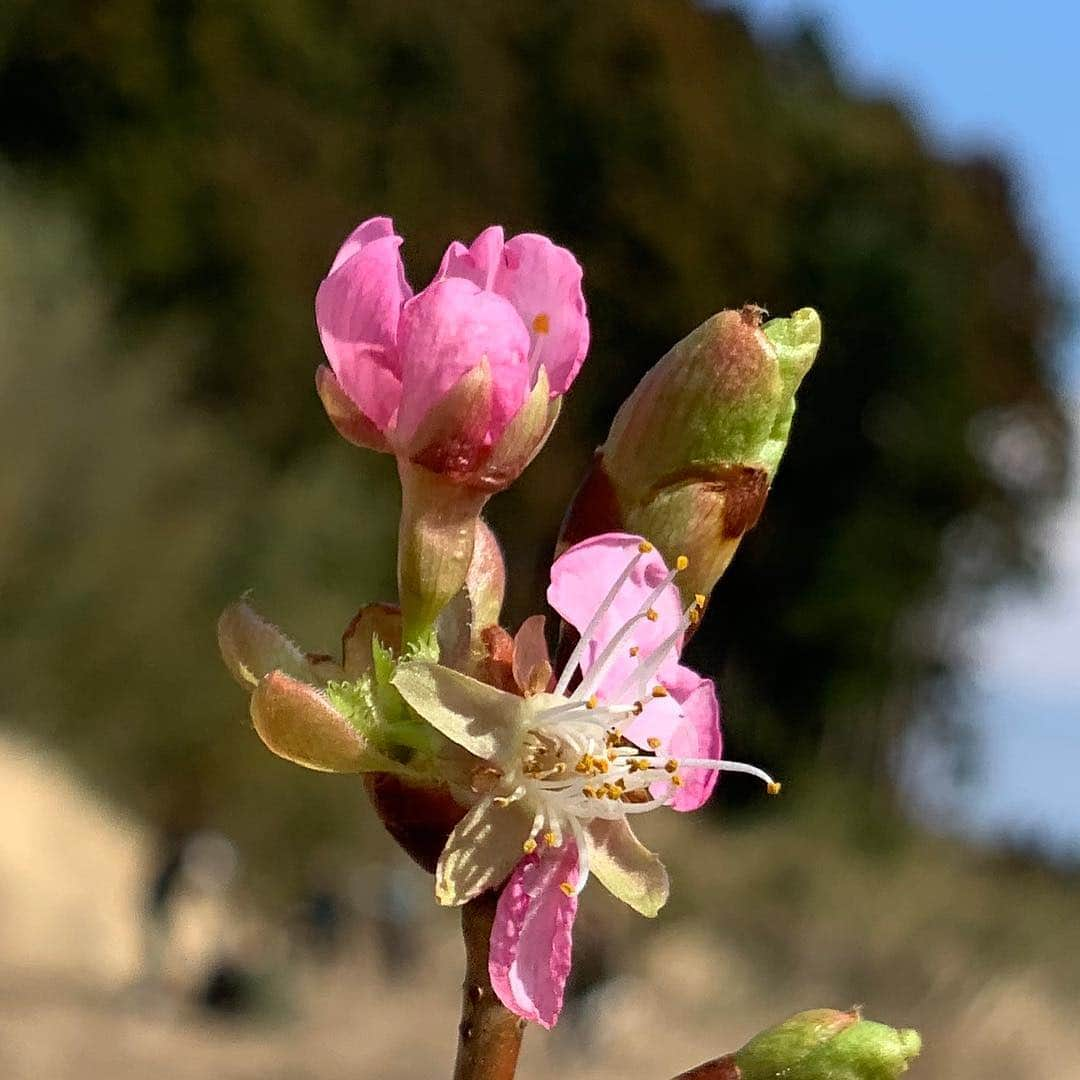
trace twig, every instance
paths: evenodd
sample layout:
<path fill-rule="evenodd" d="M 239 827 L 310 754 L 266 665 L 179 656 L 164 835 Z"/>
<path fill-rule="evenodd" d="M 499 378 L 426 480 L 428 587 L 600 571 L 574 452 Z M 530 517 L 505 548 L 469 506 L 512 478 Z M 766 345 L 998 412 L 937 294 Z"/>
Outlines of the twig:
<path fill-rule="evenodd" d="M 454 1080 L 514 1080 L 525 1023 L 504 1007 L 493 992 L 488 973 L 489 942 L 498 898 L 497 892 L 487 892 L 464 906 L 462 910 L 462 928 L 466 960 L 459 1038 Z"/>
<path fill-rule="evenodd" d="M 733 1055 L 725 1055 L 724 1057 L 712 1060 L 678 1075 L 672 1080 L 740 1080 L 741 1072 L 739 1068 L 735 1063 Z"/>

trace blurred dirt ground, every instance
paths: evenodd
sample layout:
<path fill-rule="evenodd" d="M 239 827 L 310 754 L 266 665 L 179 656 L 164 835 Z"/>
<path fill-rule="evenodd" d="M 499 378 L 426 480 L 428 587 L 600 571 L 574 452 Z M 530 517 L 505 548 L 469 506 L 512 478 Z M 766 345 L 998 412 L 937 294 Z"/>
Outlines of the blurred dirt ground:
<path fill-rule="evenodd" d="M 802 1007 L 866 1002 L 868 1015 L 922 1028 L 928 1050 L 911 1075 L 934 1080 L 1064 1080 L 1080 1076 L 1080 1033 L 1075 1026 L 1076 986 L 1080 981 L 1073 922 L 1077 889 L 1047 873 L 945 859 L 935 847 L 889 859 L 819 850 L 808 877 L 797 827 L 772 825 L 719 838 L 708 824 L 681 820 L 676 897 L 669 917 L 654 923 L 626 919 L 618 907 L 590 897 L 578 942 L 580 973 L 595 983 L 575 995 L 555 1033 L 528 1032 L 520 1075 L 525 1080 L 555 1076 L 658 1080 L 740 1044 L 753 1031 Z M 55 762 L 22 743 L 0 741 L 0 788 L 6 826 L 0 833 L 0 1077 L 9 1080 L 141 1080 L 159 1073 L 173 1080 L 400 1080 L 449 1076 L 456 1028 L 459 947 L 453 915 L 421 905 L 413 928 L 418 965 L 397 979 L 388 975 L 377 935 L 368 924 L 355 927 L 329 961 L 303 949 L 230 893 L 190 890 L 177 901 L 155 979 L 145 972 L 147 938 L 140 914 L 153 846 L 139 828 L 112 815 Z M 214 1015 L 195 1001 L 209 966 L 223 954 L 246 964 L 253 988 L 245 1016 Z M 420 896 L 428 885 L 420 872 L 407 871 Z"/>

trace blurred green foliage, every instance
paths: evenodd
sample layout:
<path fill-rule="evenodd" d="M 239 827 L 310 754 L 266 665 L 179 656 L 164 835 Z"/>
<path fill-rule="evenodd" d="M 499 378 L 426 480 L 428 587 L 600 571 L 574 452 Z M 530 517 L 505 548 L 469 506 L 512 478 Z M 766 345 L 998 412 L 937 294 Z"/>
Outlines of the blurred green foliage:
<path fill-rule="evenodd" d="M 411 283 L 423 286 L 449 238 L 471 236 L 490 221 L 550 233 L 582 259 L 594 333 L 591 355 L 550 445 L 518 486 L 491 506 L 508 551 L 512 621 L 535 609 L 559 517 L 621 400 L 669 345 L 717 309 L 753 300 L 780 314 L 811 303 L 823 313 L 826 344 L 801 394 L 793 439 L 765 514 L 716 596 L 693 659 L 722 677 L 730 751 L 791 776 L 823 755 L 837 768 L 883 773 L 897 736 L 939 704 L 959 661 L 957 616 L 983 589 L 1037 569 L 1031 526 L 1062 488 L 1064 428 L 1049 361 L 1062 307 L 1022 227 L 1009 171 L 992 160 L 942 157 L 895 102 L 859 98 L 844 87 L 815 31 L 795 26 L 785 40 L 757 43 L 737 16 L 679 0 L 427 4 L 420 0 L 182 3 L 9 0 L 0 31 L 0 150 L 12 169 L 0 188 L 3 479 L 0 483 L 3 676 L 15 722 L 54 733 L 109 790 L 170 827 L 214 819 L 248 840 L 270 835 L 308 847 L 348 835 L 362 798 L 348 781 L 303 775 L 266 755 L 243 725 L 244 702 L 215 657 L 212 620 L 227 600 L 255 585 L 260 606 L 310 648 L 326 648 L 360 601 L 392 595 L 396 489 L 391 463 L 342 445 L 322 416 L 311 381 L 320 354 L 310 309 L 317 284 L 344 233 L 363 216 L 391 212 L 404 236 Z"/>

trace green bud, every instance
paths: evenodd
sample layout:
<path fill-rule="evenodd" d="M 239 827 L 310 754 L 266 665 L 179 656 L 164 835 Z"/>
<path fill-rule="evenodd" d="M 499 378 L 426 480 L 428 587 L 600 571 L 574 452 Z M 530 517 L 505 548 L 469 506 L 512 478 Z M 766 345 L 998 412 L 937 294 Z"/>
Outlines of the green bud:
<path fill-rule="evenodd" d="M 590 473 L 571 508 L 561 540 L 564 545 L 613 528 L 641 534 L 658 546 L 670 564 L 680 553 L 688 556 L 691 567 L 678 580 L 688 601 L 697 593 L 708 594 L 730 561 L 743 535 L 756 523 L 787 442 L 793 417 L 795 391 L 814 360 L 821 338 L 820 318 L 811 308 L 761 325 L 761 310 L 751 306 L 714 315 L 676 345 L 648 373 L 620 409 Z"/>
<path fill-rule="evenodd" d="M 921 1048 L 921 1038 L 913 1029 L 898 1030 L 879 1023 L 863 1020 L 858 1010 L 845 1011 L 819 1009 L 799 1013 L 780 1024 L 758 1034 L 741 1049 L 681 1074 L 676 1080 L 775 1080 L 779 1077 L 789 1080 L 894 1080 L 907 1070 Z"/>
<path fill-rule="evenodd" d="M 857 1011 L 842 1011 L 830 1009 L 817 1009 L 798 1013 L 782 1023 L 758 1034 L 733 1056 L 743 1073 L 744 1080 L 753 1080 L 758 1077 L 772 1077 L 781 1069 L 787 1069 L 804 1059 L 844 1031 L 859 1023 L 860 1019 Z"/>
<path fill-rule="evenodd" d="M 810 1054 L 791 1075 L 793 1080 L 892 1080 L 908 1070 L 910 1063 L 921 1051 L 921 1037 L 912 1029 L 894 1029 L 883 1024 L 861 1020 L 856 1024 L 842 1032 Z"/>

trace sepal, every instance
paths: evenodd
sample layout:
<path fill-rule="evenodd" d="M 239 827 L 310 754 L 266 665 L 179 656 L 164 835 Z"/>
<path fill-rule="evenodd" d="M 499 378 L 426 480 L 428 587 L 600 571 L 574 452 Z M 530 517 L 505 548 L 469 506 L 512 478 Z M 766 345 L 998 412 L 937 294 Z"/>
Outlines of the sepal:
<path fill-rule="evenodd" d="M 319 366 L 316 372 L 316 389 L 328 418 L 341 436 L 354 445 L 382 452 L 390 450 L 386 438 L 376 425 L 366 416 L 345 392 L 331 368 L 325 364 Z"/>
<path fill-rule="evenodd" d="M 253 690 L 264 676 L 276 670 L 317 686 L 325 685 L 328 680 L 341 677 L 342 669 L 332 658 L 304 652 L 276 626 L 264 619 L 243 599 L 227 606 L 218 620 L 217 633 L 219 647 L 225 664 L 238 683 L 246 689 Z"/>

